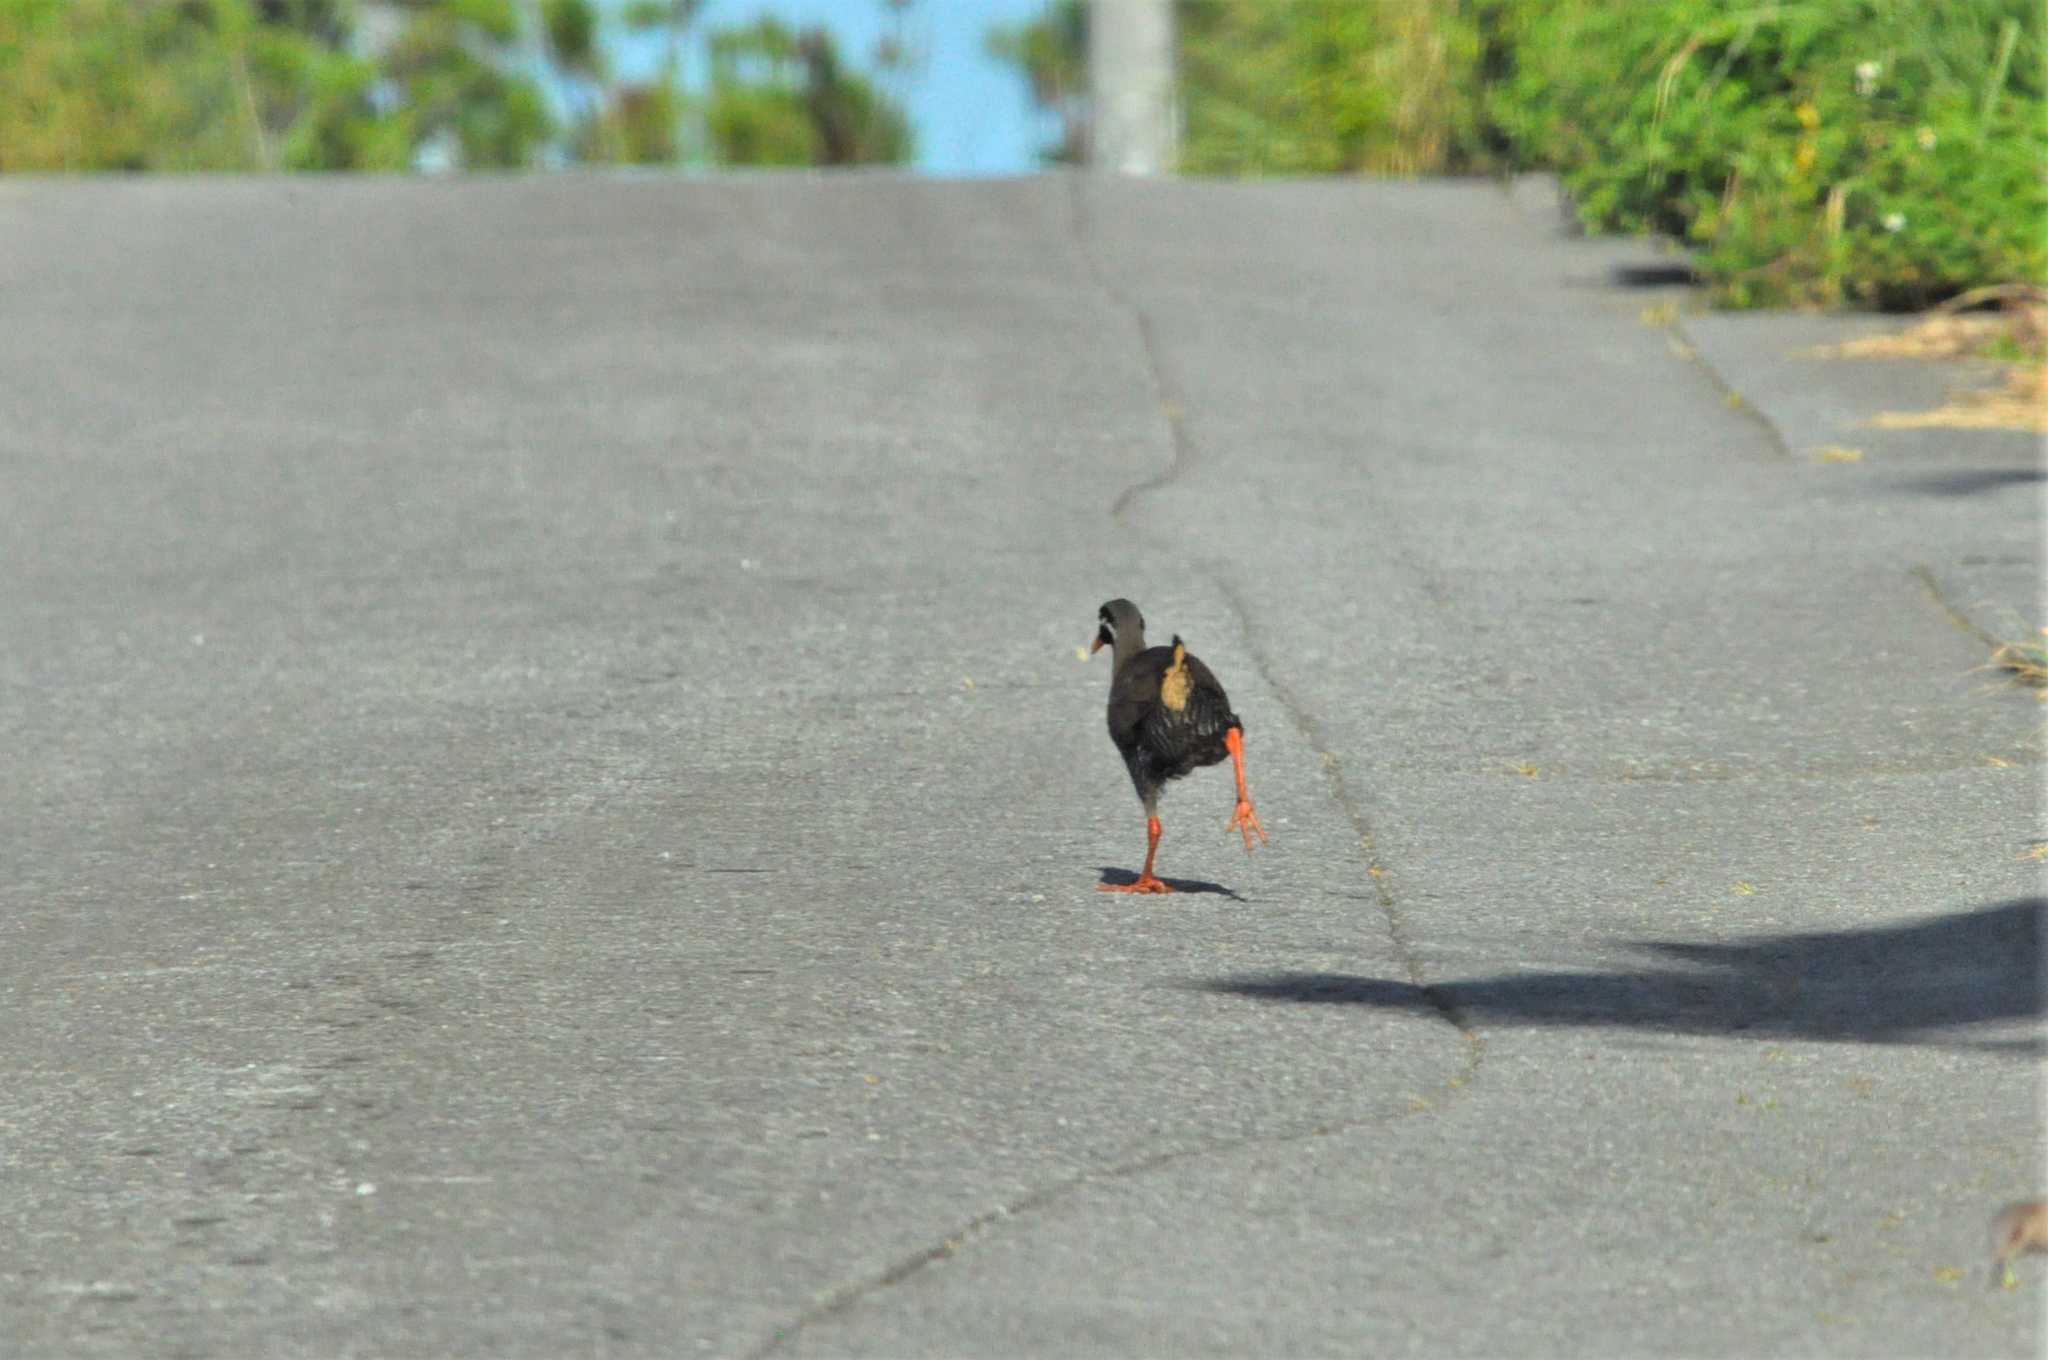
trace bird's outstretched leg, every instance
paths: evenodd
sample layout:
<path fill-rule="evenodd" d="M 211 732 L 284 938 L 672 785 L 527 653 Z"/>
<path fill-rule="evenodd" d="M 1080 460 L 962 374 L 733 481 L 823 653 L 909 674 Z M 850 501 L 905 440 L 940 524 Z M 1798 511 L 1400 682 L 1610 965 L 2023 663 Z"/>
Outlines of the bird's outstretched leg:
<path fill-rule="evenodd" d="M 1226 735 L 1226 746 L 1233 760 L 1236 783 L 1237 803 L 1227 828 L 1241 831 L 1248 854 L 1254 849 L 1253 837 L 1255 832 L 1261 843 L 1268 839 L 1249 798 L 1245 778 L 1241 728 L 1232 727 Z"/>
<path fill-rule="evenodd" d="M 1162 833 L 1162 825 L 1158 816 L 1150 816 L 1147 823 L 1148 839 L 1148 849 L 1142 872 L 1136 881 L 1128 884 L 1099 884 L 1097 890 L 1109 892 L 1157 893 L 1169 893 L 1177 891 L 1162 880 L 1154 876 L 1153 867 L 1156 852 Z"/>

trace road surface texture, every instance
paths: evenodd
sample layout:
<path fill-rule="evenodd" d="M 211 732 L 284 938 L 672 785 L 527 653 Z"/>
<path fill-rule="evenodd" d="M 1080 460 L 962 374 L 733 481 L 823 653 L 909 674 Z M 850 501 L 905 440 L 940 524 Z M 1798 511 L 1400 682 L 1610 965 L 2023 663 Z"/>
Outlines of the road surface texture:
<path fill-rule="evenodd" d="M 0 788 L 0 1349 L 12 1356 L 2029 1355 L 2043 1327 L 2044 1272 L 1989 1285 L 1987 1219 L 2041 1190 L 2041 706 L 1982 667 L 1992 639 L 2041 624 L 2037 442 L 2025 435 L 1861 430 L 1877 409 L 1939 401 L 1938 372 L 1803 354 L 1868 322 L 1672 314 L 1649 247 L 1572 240 L 1539 189 L 1473 184 L 940 183 L 795 176 L 739 179 L 147 180 L 0 183 L 0 703 L 9 775 Z M 1230 832 L 1227 768 L 1169 791 L 1160 871 L 1191 890 L 1167 899 L 1098 894 L 1142 858 L 1143 816 L 1102 725 L 1108 660 L 1080 657 L 1101 601 L 1126 594 L 1212 664 L 1246 720 L 1251 788 L 1273 842 L 1250 859 Z"/>

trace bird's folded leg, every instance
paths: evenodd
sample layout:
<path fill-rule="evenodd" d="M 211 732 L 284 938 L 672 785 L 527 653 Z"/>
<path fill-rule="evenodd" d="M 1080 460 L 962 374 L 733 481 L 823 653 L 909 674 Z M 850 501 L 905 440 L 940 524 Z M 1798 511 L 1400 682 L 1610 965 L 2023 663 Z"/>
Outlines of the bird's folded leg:
<path fill-rule="evenodd" d="M 1227 827 L 1241 832 L 1248 854 L 1254 849 L 1254 833 L 1262 843 L 1268 839 L 1249 798 L 1245 778 L 1241 728 L 1232 727 L 1226 735 L 1226 746 L 1233 760 L 1237 795 L 1236 807 Z"/>

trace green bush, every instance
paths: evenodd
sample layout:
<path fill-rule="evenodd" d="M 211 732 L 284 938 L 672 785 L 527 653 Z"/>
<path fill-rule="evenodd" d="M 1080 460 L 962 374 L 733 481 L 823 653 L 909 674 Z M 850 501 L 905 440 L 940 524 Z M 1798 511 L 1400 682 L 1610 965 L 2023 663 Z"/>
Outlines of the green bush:
<path fill-rule="evenodd" d="M 768 16 L 747 27 L 719 30 L 711 36 L 711 83 L 703 117 L 715 160 L 724 165 L 771 166 L 899 164 L 909 160 L 913 149 L 908 121 L 900 108 L 869 79 L 847 69 L 830 34 L 818 27 L 797 31 Z"/>
<path fill-rule="evenodd" d="M 1509 3 L 1496 12 L 1514 74 L 1491 93 L 1489 114 L 1525 161 L 1556 166 L 1590 227 L 1666 231 L 1685 241 L 1724 299 L 1736 305 L 1812 302 L 1911 308 L 1992 281 L 2039 280 L 2048 270 L 2041 0 L 1814 0 L 1810 3 L 1735 5 L 1707 0 L 1541 0 Z"/>
<path fill-rule="evenodd" d="M 129 0 L 0 0 L 0 171 L 404 169 L 423 140 L 446 132 L 459 140 L 469 166 L 526 165 L 550 130 L 539 86 L 501 69 L 501 46 L 518 35 L 514 0 L 463 0 L 411 10 L 405 31 L 379 67 L 349 51 L 348 8 L 331 0 L 203 0 L 142 4 Z M 383 107 L 375 96 L 380 80 L 400 96 L 399 108 Z"/>
<path fill-rule="evenodd" d="M 910 158 L 913 138 L 899 98 L 846 61 L 828 32 L 792 30 L 772 20 L 708 33 L 712 89 L 696 98 L 682 86 L 686 42 L 695 35 L 701 0 L 413 0 L 384 14 L 398 22 L 364 32 L 355 0 L 0 0 L 0 172 L 406 170 L 430 153 L 469 169 L 527 167 L 552 150 L 580 162 L 666 164 L 705 158 L 724 164 L 900 163 Z M 619 22 L 666 48 L 657 76 L 631 83 L 612 78 L 606 58 L 606 26 Z M 900 31 L 874 57 L 879 72 L 901 74 L 911 62 Z M 535 37 L 545 61 L 537 71 L 530 60 Z M 566 106 L 566 126 L 557 126 L 556 102 Z"/>
<path fill-rule="evenodd" d="M 1482 119 L 1483 7 L 1451 0 L 1289 0 L 1184 0 L 1177 12 L 1183 130 L 1179 169 L 1188 174 L 1260 175 L 1356 172 L 1406 174 L 1464 170 L 1486 166 L 1494 155 Z"/>
<path fill-rule="evenodd" d="M 2041 280 L 2048 271 L 2048 100 L 2044 100 L 2043 0 L 1400 0 L 1182 0 L 1178 7 L 1183 172 L 1233 175 L 1458 172 L 1510 167 L 1555 167 L 1593 229 L 1669 232 L 1687 244 L 1724 302 L 1920 306 L 1986 283 Z M 1079 0 L 1060 0 L 1036 23 L 998 34 L 992 50 L 1022 67 L 1042 103 L 1061 111 L 1069 129 L 1058 154 L 1074 155 L 1087 114 L 1072 94 L 1083 64 Z"/>

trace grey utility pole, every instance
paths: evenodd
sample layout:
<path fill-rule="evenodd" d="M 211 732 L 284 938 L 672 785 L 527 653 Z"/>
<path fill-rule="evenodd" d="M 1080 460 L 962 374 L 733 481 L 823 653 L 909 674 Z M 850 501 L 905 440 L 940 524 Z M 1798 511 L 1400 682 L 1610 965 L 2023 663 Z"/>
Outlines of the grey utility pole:
<path fill-rule="evenodd" d="M 1090 164 L 1100 171 L 1149 177 L 1169 173 L 1175 164 L 1178 128 L 1174 84 L 1173 0 L 1089 0 L 1088 57 L 1092 112 Z"/>

